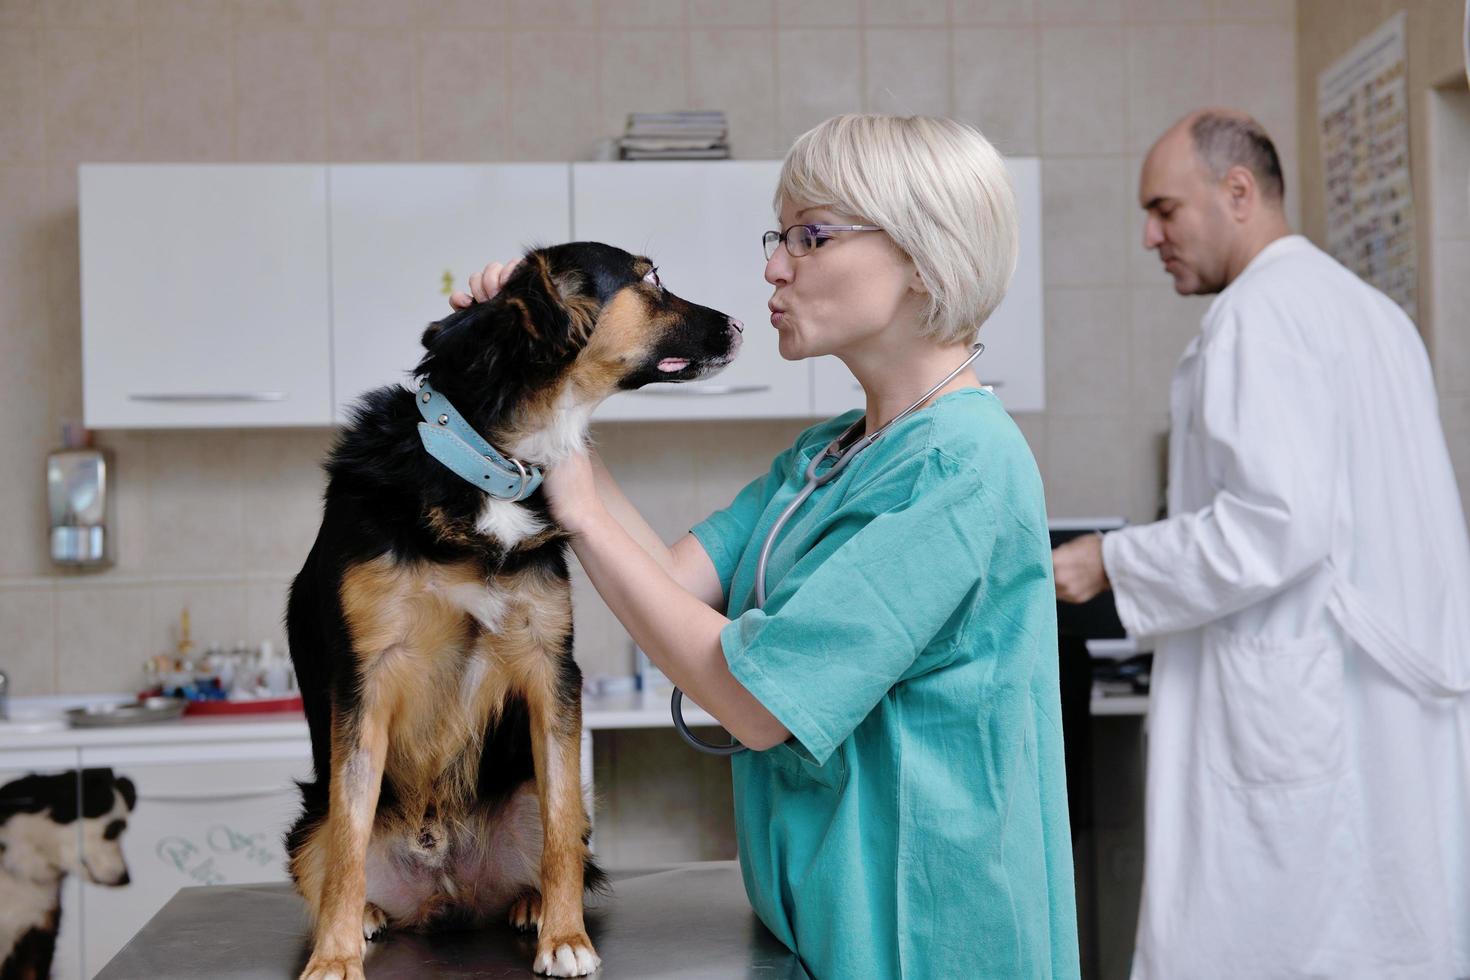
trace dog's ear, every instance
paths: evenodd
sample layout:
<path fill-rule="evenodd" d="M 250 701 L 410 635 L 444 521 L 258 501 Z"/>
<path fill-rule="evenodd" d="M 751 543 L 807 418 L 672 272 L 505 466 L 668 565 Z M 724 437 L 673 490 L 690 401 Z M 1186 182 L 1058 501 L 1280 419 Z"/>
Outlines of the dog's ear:
<path fill-rule="evenodd" d="M 46 777 L 45 796 L 50 805 L 50 812 L 53 820 L 61 824 L 67 824 L 76 820 L 80 815 L 78 776 L 76 769 Z M 83 770 L 83 779 L 87 771 Z"/>
<path fill-rule="evenodd" d="M 131 811 L 135 808 L 137 797 L 136 789 L 134 783 L 127 777 L 121 776 L 116 779 L 116 788 L 123 798 L 127 809 Z"/>
<path fill-rule="evenodd" d="M 33 773 L 7 783 L 0 790 L 0 823 L 14 813 L 36 813 L 52 807 L 59 792 L 64 789 L 67 781 L 74 785 L 75 770 L 64 774 L 50 775 L 41 775 Z"/>
<path fill-rule="evenodd" d="M 510 314 L 507 325 L 519 330 L 528 341 L 531 349 L 552 360 L 574 353 L 584 345 L 596 319 L 597 300 L 584 294 L 581 274 L 574 270 L 555 269 L 546 249 L 537 249 L 527 253 L 502 290 L 506 312 Z"/>
<path fill-rule="evenodd" d="M 582 278 L 575 272 L 555 270 L 544 249 L 532 249 L 524 255 L 510 277 L 492 299 L 471 305 L 427 326 L 420 337 L 422 346 L 431 353 L 442 340 L 456 346 L 461 341 L 448 339 L 449 333 L 463 338 L 465 328 L 472 333 L 488 330 L 496 331 L 494 348 L 527 350 L 537 360 L 557 359 L 576 350 L 584 343 L 596 316 L 596 300 L 581 294 Z M 473 347 L 484 348 L 483 342 L 475 342 Z"/>
<path fill-rule="evenodd" d="M 114 805 L 114 789 L 116 782 L 113 771 L 107 767 L 96 767 L 82 770 L 81 779 L 82 788 L 81 815 L 89 819 L 100 817 L 111 811 Z"/>

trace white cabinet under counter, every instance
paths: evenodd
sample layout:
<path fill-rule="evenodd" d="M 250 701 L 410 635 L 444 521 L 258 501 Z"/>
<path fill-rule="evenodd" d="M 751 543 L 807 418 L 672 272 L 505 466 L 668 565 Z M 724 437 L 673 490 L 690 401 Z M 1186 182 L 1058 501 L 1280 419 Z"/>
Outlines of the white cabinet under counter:
<path fill-rule="evenodd" d="M 301 717 L 264 715 L 255 717 L 187 719 L 133 727 L 68 729 L 9 735 L 0 750 L 0 784 L 31 773 L 53 774 L 103 766 L 134 783 L 136 801 L 120 839 L 130 878 L 128 884 L 110 887 L 83 881 L 74 873 L 63 880 L 61 923 L 53 977 L 89 977 L 96 973 L 179 888 L 195 885 L 288 880 L 282 836 L 301 808 L 294 780 L 311 778 L 311 764 L 306 722 Z"/>
<path fill-rule="evenodd" d="M 327 425 L 331 419 L 327 246 L 326 168 L 318 165 L 206 165 L 110 164 L 79 167 L 79 191 L 84 419 L 91 428 L 261 427 Z"/>
<path fill-rule="evenodd" d="M 81 749 L 82 767 L 104 766 L 134 782 L 138 800 L 122 839 L 132 881 L 117 889 L 84 884 L 80 894 L 83 929 L 83 961 L 88 975 L 100 969 L 181 887 L 288 880 L 284 836 L 300 811 L 300 795 L 292 781 L 312 778 L 310 754 L 305 742 L 295 740 L 279 742 L 263 741 L 219 745 L 206 752 L 190 746 L 88 746 Z"/>

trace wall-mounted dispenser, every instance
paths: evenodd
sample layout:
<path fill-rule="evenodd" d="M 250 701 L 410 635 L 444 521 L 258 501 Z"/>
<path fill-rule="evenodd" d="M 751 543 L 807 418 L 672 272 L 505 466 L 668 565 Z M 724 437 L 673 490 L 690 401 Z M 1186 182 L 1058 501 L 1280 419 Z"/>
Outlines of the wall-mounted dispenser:
<path fill-rule="evenodd" d="M 48 499 L 50 518 L 50 552 L 55 563 L 72 566 L 104 566 L 112 563 L 115 547 L 113 542 L 115 522 L 116 473 L 111 453 L 103 448 L 68 448 L 49 453 L 47 460 Z"/>

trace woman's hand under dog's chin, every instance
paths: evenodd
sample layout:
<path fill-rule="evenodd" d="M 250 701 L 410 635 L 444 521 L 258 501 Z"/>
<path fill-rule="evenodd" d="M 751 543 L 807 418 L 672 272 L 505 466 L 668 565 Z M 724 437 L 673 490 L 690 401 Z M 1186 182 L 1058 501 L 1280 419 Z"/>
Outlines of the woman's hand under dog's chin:
<path fill-rule="evenodd" d="M 553 517 L 568 533 L 581 534 L 603 507 L 596 485 L 594 468 L 588 452 L 584 450 L 574 453 L 546 467 L 542 490 L 545 494 Z"/>

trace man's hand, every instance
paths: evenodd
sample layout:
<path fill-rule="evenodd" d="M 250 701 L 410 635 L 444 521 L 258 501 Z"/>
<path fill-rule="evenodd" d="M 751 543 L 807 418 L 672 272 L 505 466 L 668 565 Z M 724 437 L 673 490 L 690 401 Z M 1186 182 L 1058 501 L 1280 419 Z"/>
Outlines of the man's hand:
<path fill-rule="evenodd" d="M 508 263 L 490 263 L 483 270 L 471 274 L 469 279 L 470 293 L 457 291 L 452 294 L 449 301 L 452 308 L 456 310 L 464 309 L 478 302 L 484 302 L 495 295 L 521 262 L 519 258 Z"/>
<path fill-rule="evenodd" d="M 1086 602 L 1110 587 L 1103 561 L 1101 534 L 1089 534 L 1069 541 L 1054 549 L 1053 555 L 1056 592 L 1059 599 L 1072 603 Z"/>

